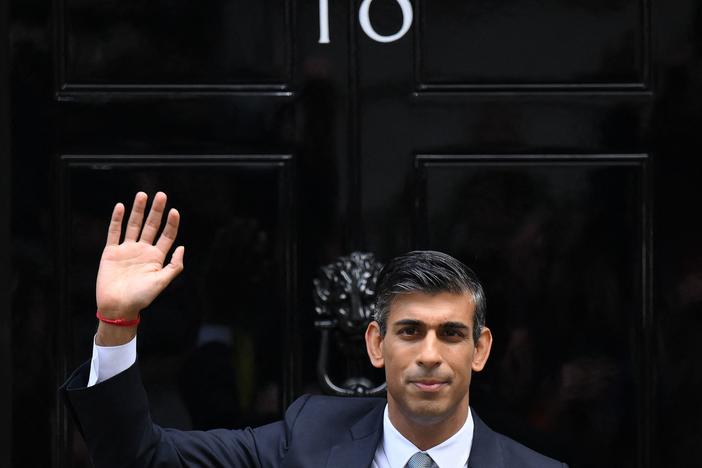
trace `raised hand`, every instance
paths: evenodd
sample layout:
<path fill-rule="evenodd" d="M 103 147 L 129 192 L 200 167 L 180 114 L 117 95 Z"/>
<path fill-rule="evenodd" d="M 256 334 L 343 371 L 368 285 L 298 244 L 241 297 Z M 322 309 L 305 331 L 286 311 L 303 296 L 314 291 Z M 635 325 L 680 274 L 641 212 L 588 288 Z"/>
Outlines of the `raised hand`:
<path fill-rule="evenodd" d="M 107 241 L 101 258 L 96 285 L 96 297 L 98 310 L 103 317 L 111 319 L 135 319 L 183 269 L 184 246 L 180 246 L 176 248 L 168 265 L 164 266 L 165 259 L 175 240 L 180 219 L 177 210 L 171 209 L 168 213 L 165 226 L 156 243 L 153 242 L 159 230 L 167 199 L 166 195 L 160 191 L 155 196 L 145 224 L 143 220 L 148 197 L 145 193 L 139 191 L 136 195 L 127 225 L 124 240 L 120 244 L 120 237 L 125 208 L 120 202 L 114 208 L 108 232 Z"/>

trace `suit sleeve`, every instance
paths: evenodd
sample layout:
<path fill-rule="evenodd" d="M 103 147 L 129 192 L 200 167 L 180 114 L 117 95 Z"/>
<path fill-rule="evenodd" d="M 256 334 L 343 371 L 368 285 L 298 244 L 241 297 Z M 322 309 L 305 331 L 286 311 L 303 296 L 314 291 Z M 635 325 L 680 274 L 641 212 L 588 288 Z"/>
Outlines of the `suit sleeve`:
<path fill-rule="evenodd" d="M 281 421 L 254 429 L 250 428 L 239 430 L 183 431 L 162 428 L 152 422 L 145 391 L 143 387 L 137 363 L 114 377 L 91 387 L 86 387 L 89 371 L 89 362 L 75 371 L 59 391 L 87 444 L 95 468 L 130 467 L 272 467 L 279 465 L 287 450 L 289 425 Z M 304 400 L 297 400 L 287 412 L 293 423 L 299 410 L 304 404 Z"/>

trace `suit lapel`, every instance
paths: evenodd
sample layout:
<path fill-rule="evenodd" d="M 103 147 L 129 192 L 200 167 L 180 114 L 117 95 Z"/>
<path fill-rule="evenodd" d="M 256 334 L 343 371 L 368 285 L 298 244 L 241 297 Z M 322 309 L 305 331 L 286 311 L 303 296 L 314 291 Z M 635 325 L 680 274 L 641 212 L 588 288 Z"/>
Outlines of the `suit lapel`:
<path fill-rule="evenodd" d="M 347 440 L 332 447 L 326 464 L 327 468 L 350 468 L 369 467 L 373 460 L 374 455 L 382 435 L 382 418 L 384 405 L 379 405 L 367 414 L 350 429 Z M 474 424 L 474 431 L 472 445 L 467 468 L 504 468 L 504 459 L 496 435 L 478 416 L 475 411 L 471 408 Z"/>
<path fill-rule="evenodd" d="M 504 468 L 504 463 L 502 453 L 495 434 L 477 415 L 475 411 L 471 408 L 474 424 L 474 431 L 472 444 L 468 462 L 468 468 Z"/>
<path fill-rule="evenodd" d="M 347 467 L 351 468 L 368 467 L 370 466 L 382 434 L 382 417 L 384 409 L 384 405 L 378 405 L 371 411 L 350 428 L 348 440 L 336 445 L 331 449 L 327 463 L 327 468 L 343 468 Z"/>

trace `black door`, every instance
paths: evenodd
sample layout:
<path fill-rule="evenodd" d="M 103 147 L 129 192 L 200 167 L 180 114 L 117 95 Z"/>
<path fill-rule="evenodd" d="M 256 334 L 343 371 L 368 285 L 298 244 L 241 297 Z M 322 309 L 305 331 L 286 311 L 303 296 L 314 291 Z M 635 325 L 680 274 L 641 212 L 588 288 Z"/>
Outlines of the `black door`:
<path fill-rule="evenodd" d="M 702 284 L 702 229 L 696 209 L 699 196 L 700 50 L 702 12 L 697 3 L 632 0 L 513 2 L 374 0 L 156 2 L 59 0 L 23 0 L 10 3 L 10 120 L 3 120 L 3 150 L 11 140 L 11 218 L 11 305 L 2 320 L 11 323 L 11 377 L 12 415 L 0 416 L 11 432 L 14 466 L 90 466 L 82 443 L 54 391 L 72 369 L 89 357 L 94 329 L 94 279 L 110 210 L 115 201 L 130 203 L 135 191 L 165 191 L 184 219 L 179 242 L 187 246 L 185 272 L 147 312 L 139 334 L 140 361 L 156 422 L 178 428 L 234 427 L 276 420 L 290 400 L 305 392 L 320 392 L 315 366 L 319 347 L 311 283 L 321 266 L 355 250 L 371 252 L 382 261 L 413 248 L 443 249 L 474 267 L 487 287 L 488 320 L 497 340 L 487 369 L 473 381 L 471 405 L 493 428 L 572 466 L 691 466 L 702 429 L 696 410 L 702 375 L 696 363 Z"/>

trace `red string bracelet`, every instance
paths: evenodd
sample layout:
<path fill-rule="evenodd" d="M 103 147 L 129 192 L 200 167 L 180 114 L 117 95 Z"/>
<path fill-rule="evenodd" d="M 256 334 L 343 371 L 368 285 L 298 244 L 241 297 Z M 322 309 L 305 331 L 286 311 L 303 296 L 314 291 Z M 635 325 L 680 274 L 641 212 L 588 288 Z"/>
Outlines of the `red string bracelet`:
<path fill-rule="evenodd" d="M 128 327 L 135 326 L 139 324 L 141 319 L 140 315 L 135 319 L 130 320 L 120 319 L 109 319 L 102 316 L 98 310 L 96 313 L 96 317 L 101 321 L 113 325 L 123 327 Z"/>

